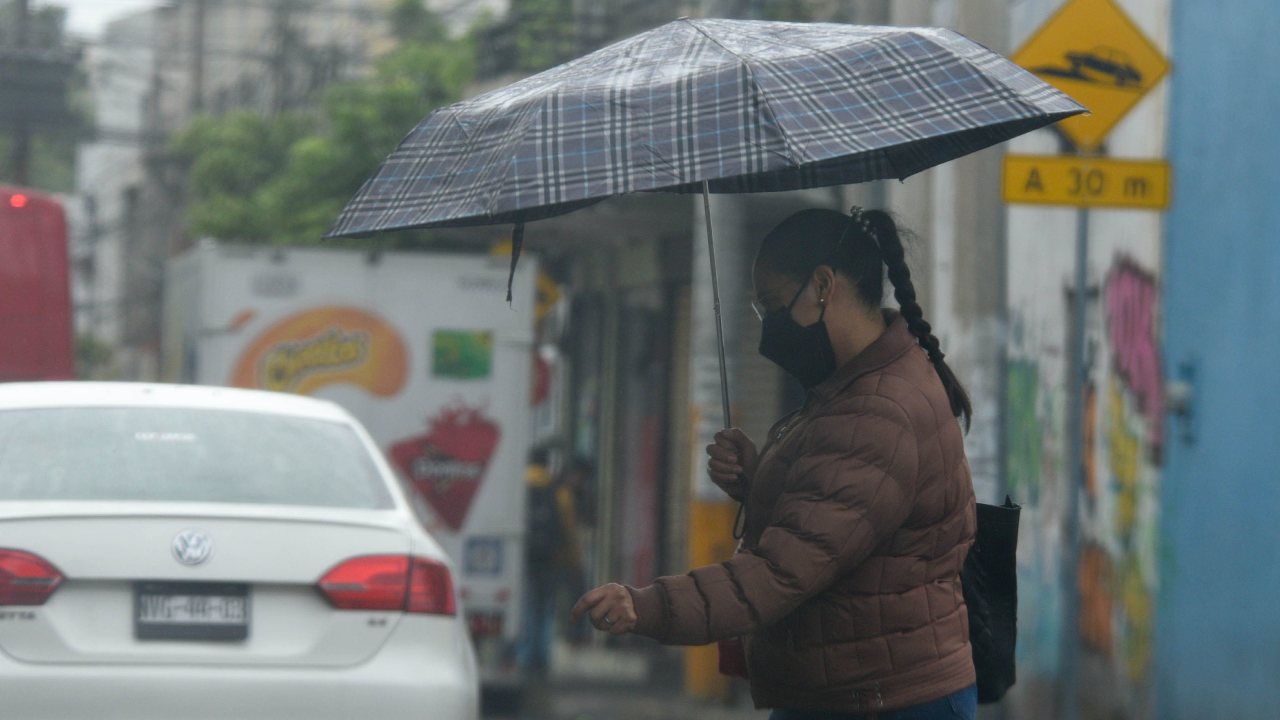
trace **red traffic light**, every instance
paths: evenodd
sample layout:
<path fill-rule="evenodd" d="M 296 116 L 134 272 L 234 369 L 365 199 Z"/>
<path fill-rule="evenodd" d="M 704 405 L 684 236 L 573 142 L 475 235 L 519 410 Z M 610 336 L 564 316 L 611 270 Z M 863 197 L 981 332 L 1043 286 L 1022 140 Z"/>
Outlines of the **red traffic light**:
<path fill-rule="evenodd" d="M 29 199 L 25 194 L 12 194 L 9 200 L 9 203 L 12 208 L 19 209 L 24 208 L 27 206 Z"/>

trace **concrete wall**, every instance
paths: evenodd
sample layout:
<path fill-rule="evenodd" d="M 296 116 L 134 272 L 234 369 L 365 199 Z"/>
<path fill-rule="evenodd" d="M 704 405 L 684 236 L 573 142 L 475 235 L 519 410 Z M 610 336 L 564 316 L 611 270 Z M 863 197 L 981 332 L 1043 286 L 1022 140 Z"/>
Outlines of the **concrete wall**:
<path fill-rule="evenodd" d="M 1172 85 L 1170 155 L 1175 171 L 1175 201 L 1169 214 L 1164 280 L 1167 373 L 1172 380 L 1189 381 L 1192 394 L 1188 416 L 1169 416 L 1167 469 L 1162 490 L 1163 584 L 1156 625 L 1158 717 L 1166 720 L 1277 717 L 1276 677 L 1280 677 L 1280 618 L 1273 603 L 1280 594 L 1280 565 L 1273 559 L 1280 542 L 1280 485 L 1276 481 L 1280 460 L 1280 380 L 1275 367 L 1280 354 L 1280 285 L 1280 208 L 1274 197 L 1280 186 L 1280 143 L 1274 127 L 1280 112 L 1280 85 L 1276 81 L 1280 58 L 1280 6 L 1272 0 L 1239 0 L 1226 12 L 1215 4 L 1178 0 L 1173 13 L 1174 76 Z"/>

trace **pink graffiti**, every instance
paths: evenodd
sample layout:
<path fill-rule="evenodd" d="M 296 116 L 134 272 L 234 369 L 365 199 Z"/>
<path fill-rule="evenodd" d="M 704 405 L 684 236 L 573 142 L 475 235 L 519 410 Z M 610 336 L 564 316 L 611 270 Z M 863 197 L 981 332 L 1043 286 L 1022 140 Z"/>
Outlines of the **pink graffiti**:
<path fill-rule="evenodd" d="M 1121 256 L 1111 271 L 1106 282 L 1105 299 L 1110 343 L 1116 370 L 1136 399 L 1141 412 L 1148 419 L 1150 444 L 1153 454 L 1158 458 L 1162 441 L 1164 405 L 1161 360 L 1157 343 L 1156 319 L 1158 291 L 1154 277 L 1143 270 L 1130 258 Z"/>

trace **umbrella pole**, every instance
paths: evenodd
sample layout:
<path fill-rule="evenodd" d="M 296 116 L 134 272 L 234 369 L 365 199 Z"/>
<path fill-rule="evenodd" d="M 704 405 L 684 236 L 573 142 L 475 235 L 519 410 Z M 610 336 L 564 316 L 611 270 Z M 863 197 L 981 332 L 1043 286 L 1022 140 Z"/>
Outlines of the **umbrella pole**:
<path fill-rule="evenodd" d="M 718 350 L 723 415 L 723 423 L 725 428 L 731 427 L 730 408 L 723 327 L 720 298 L 719 293 L 713 234 L 713 225 L 710 204 L 709 184 L 705 179 L 702 183 L 702 192 L 714 303 L 714 308 Z"/>

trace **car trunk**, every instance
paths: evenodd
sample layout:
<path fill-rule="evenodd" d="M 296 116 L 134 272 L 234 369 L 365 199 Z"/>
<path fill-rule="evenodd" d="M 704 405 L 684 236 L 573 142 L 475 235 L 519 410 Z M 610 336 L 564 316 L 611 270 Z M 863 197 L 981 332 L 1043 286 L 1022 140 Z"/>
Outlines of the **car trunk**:
<path fill-rule="evenodd" d="M 340 610 L 333 607 L 317 583 L 333 567 L 356 556 L 409 554 L 410 538 L 398 514 L 381 511 L 343 511 L 282 507 L 178 506 L 88 503 L 57 505 L 0 519 L 0 547 L 30 552 L 54 566 L 65 578 L 43 605 L 0 607 L 0 650 L 20 661 L 44 663 L 118 663 L 251 664 L 334 667 L 358 664 L 374 654 L 399 622 L 400 611 Z M 183 564 L 177 536 L 191 530 L 208 540 L 207 557 L 196 564 Z M 188 562 L 203 553 L 187 552 Z"/>

